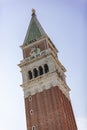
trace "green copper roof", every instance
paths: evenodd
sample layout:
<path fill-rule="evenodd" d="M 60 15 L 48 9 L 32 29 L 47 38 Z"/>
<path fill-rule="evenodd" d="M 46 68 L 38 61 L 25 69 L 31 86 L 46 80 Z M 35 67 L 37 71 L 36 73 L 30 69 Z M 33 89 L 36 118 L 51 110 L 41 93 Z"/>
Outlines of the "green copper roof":
<path fill-rule="evenodd" d="M 29 34 L 28 38 L 26 42 L 29 43 L 30 43 L 35 40 L 39 38 L 41 35 L 41 34 L 35 22 L 33 21 L 31 25 Z"/>
<path fill-rule="evenodd" d="M 35 12 L 32 14 L 32 16 L 29 27 L 28 28 L 26 36 L 24 41 L 24 45 L 26 45 L 30 44 L 35 41 L 37 41 L 40 37 L 45 36 L 46 36 L 46 34 L 39 22 L 36 17 Z"/>

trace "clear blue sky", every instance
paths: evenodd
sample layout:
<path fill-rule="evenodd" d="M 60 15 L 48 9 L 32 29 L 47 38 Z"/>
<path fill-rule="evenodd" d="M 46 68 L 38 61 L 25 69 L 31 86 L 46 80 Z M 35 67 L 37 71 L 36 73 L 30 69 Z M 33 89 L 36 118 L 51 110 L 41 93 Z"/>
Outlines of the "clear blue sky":
<path fill-rule="evenodd" d="M 67 78 L 67 83 L 68 85 L 71 89 L 70 95 L 73 108 L 78 128 L 78 130 L 87 130 L 87 94 L 87 81 L 86 77 L 87 69 L 87 62 L 86 57 L 87 53 L 86 36 L 86 0 L 72 0 L 74 1 L 66 0 L 42 0 L 44 1 L 38 0 L 4 0 L 0 0 L 0 130 L 26 130 L 26 124 L 24 104 L 23 93 L 22 89 L 19 84 L 22 84 L 22 79 L 21 75 L 20 70 L 17 65 L 18 64 L 19 64 L 22 59 L 22 52 L 20 48 L 19 47 L 23 43 L 25 36 L 31 17 L 31 12 L 32 8 L 35 8 L 36 10 L 37 17 L 44 29 L 51 39 L 59 51 L 58 55 L 60 60 L 67 70 L 66 74 Z"/>

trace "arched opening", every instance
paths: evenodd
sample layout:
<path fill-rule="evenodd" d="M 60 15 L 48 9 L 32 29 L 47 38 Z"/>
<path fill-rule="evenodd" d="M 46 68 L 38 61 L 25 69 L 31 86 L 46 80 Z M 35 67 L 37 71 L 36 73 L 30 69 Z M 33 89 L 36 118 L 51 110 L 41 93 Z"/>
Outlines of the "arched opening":
<path fill-rule="evenodd" d="M 42 75 L 43 73 L 43 69 L 41 65 L 39 68 L 39 75 Z"/>
<path fill-rule="evenodd" d="M 29 79 L 32 79 L 33 78 L 32 73 L 31 71 L 28 71 L 28 75 Z"/>
<path fill-rule="evenodd" d="M 32 126 L 32 130 L 36 130 L 36 127 L 34 126 Z"/>
<path fill-rule="evenodd" d="M 44 68 L 45 73 L 49 72 L 49 68 L 47 64 L 46 65 L 45 63 Z"/>
<path fill-rule="evenodd" d="M 34 73 L 34 77 L 37 77 L 38 75 L 38 71 L 35 67 L 33 71 Z"/>

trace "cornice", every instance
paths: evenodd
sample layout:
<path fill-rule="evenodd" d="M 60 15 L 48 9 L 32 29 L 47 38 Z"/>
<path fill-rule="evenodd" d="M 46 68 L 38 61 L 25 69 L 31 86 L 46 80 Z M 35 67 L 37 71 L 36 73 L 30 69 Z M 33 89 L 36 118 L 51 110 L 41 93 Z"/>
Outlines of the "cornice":
<path fill-rule="evenodd" d="M 30 95 L 36 95 L 34 94 L 39 93 L 47 89 L 51 89 L 49 88 L 57 86 L 65 95 L 69 100 L 70 98 L 69 97 L 69 93 L 70 89 L 69 88 L 66 84 L 66 83 L 60 81 L 60 79 L 58 79 L 58 76 L 56 72 L 50 72 L 52 73 L 45 74 L 36 78 L 37 79 L 32 79 L 32 80 L 22 84 L 21 87 L 22 87 L 24 92 L 24 96 L 25 98 L 29 96 Z"/>

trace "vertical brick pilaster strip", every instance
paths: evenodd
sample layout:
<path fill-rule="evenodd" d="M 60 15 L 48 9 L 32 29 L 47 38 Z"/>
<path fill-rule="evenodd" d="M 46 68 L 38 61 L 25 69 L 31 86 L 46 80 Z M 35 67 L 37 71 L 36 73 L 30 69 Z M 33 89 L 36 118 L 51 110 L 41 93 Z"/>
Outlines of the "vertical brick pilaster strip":
<path fill-rule="evenodd" d="M 40 126 L 41 122 L 41 115 L 42 117 L 41 112 L 40 101 L 41 103 L 40 98 L 40 94 L 38 93 L 37 92 L 36 97 L 37 109 L 37 129 L 41 129 L 41 124 Z"/>
<path fill-rule="evenodd" d="M 54 120 L 53 119 L 53 115 L 54 117 L 53 112 L 52 102 L 51 98 L 52 100 L 51 89 L 50 89 L 48 90 L 47 91 L 47 96 L 48 108 L 49 109 L 48 114 L 48 126 L 49 130 L 53 130 L 55 128 L 53 126 L 55 125 L 52 125 L 52 124 Z"/>
<path fill-rule="evenodd" d="M 64 106 L 64 110 L 66 118 L 66 125 L 68 130 L 71 130 L 70 122 L 69 115 L 69 106 L 67 104 L 67 100 L 69 100 L 65 97 L 64 93 L 62 97 L 62 98 Z"/>
<path fill-rule="evenodd" d="M 59 96 L 57 92 L 56 94 L 57 88 L 58 87 L 53 87 L 51 90 L 52 96 L 52 100 L 54 108 L 53 109 L 54 113 L 55 127 L 56 127 L 55 130 L 57 129 L 62 130 L 62 126 L 61 117 L 60 118 L 61 114 L 60 109 L 60 105 Z"/>
<path fill-rule="evenodd" d="M 63 102 L 62 97 L 62 93 L 60 89 L 58 87 L 57 94 L 58 92 L 59 104 L 60 108 L 59 106 L 60 110 L 59 108 L 60 112 L 60 116 L 61 128 L 63 130 L 67 130 L 65 126 L 64 115 Z"/>
<path fill-rule="evenodd" d="M 53 115 L 52 113 L 53 117 L 53 129 L 56 130 L 57 128 L 57 122 L 56 118 L 57 114 L 57 112 L 55 117 L 55 114 L 56 110 L 55 97 L 54 98 L 55 93 L 53 88 L 51 88 L 51 98 L 52 96 L 51 100 L 53 108 L 52 106 Z M 55 121 L 55 122 L 54 123 L 54 121 Z"/>
<path fill-rule="evenodd" d="M 66 98 L 64 94 L 63 94 L 61 90 L 58 90 L 61 96 L 60 98 L 61 108 L 61 116 L 62 122 L 63 130 L 68 130 L 67 122 L 66 118 L 66 114 L 65 111 L 66 107 L 64 103 L 65 100 L 64 100 Z M 64 96 L 64 99 L 63 98 Z"/>
<path fill-rule="evenodd" d="M 44 103 L 45 115 L 45 121 L 46 127 L 45 125 L 45 130 L 49 130 L 48 121 L 48 113 L 49 109 L 47 99 L 47 90 L 46 90 L 44 91 L 43 92 L 44 96 L 42 97 L 44 97 L 43 101 L 44 99 Z"/>
<path fill-rule="evenodd" d="M 71 119 L 73 130 L 77 130 L 77 128 L 75 120 L 73 111 L 72 106 L 70 101 L 68 101 L 68 103 L 70 106 L 69 110 L 70 108 L 69 112 L 70 110 Z"/>
<path fill-rule="evenodd" d="M 70 110 L 71 105 L 69 104 L 69 100 L 65 99 L 68 100 L 66 102 L 68 107 L 69 105 L 68 110 L 69 112 L 68 117 L 71 128 L 71 130 L 75 130 L 73 126 L 73 123 L 72 114 Z"/>

